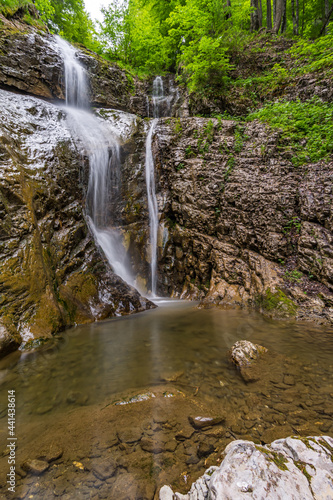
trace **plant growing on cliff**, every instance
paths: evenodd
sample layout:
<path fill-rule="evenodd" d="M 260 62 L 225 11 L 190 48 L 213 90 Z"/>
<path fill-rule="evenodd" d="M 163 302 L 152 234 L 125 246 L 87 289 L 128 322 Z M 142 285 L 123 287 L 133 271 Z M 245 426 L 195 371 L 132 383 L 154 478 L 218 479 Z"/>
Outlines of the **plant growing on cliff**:
<path fill-rule="evenodd" d="M 293 283 L 299 283 L 301 280 L 303 276 L 303 273 L 295 269 L 295 270 L 290 271 L 286 271 L 283 278 Z"/>
<path fill-rule="evenodd" d="M 237 153 L 241 152 L 243 148 L 244 140 L 246 140 L 247 137 L 245 135 L 245 127 L 238 124 L 239 125 L 236 125 L 234 137 L 234 151 Z"/>
<path fill-rule="evenodd" d="M 316 162 L 322 159 L 329 159 L 333 151 L 333 104 L 324 102 L 317 97 L 314 97 L 308 101 L 302 102 L 300 100 L 292 101 L 280 101 L 268 104 L 258 111 L 250 114 L 247 119 L 250 121 L 256 119 L 268 123 L 271 127 L 281 129 L 280 146 L 281 150 L 287 150 L 291 148 L 294 154 L 292 161 L 296 167 L 309 162 Z"/>
<path fill-rule="evenodd" d="M 284 233 L 290 233 L 293 229 L 297 232 L 295 233 L 300 233 L 301 229 L 301 221 L 298 216 L 294 216 L 288 221 L 286 225 L 283 229 Z"/>
<path fill-rule="evenodd" d="M 185 154 L 186 158 L 190 158 L 194 156 L 195 156 L 195 155 L 192 149 L 191 145 L 190 145 L 188 146 L 187 146 L 185 150 Z"/>

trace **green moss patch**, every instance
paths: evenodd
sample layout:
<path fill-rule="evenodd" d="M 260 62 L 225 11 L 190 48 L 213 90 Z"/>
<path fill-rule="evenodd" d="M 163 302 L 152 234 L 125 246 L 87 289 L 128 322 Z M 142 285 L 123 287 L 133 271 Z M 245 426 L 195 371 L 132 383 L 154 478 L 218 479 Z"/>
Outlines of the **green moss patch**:
<path fill-rule="evenodd" d="M 278 288 L 276 292 L 272 292 L 269 287 L 264 294 L 258 299 L 258 305 L 265 311 L 288 317 L 296 315 L 297 311 L 297 305 L 289 298 Z"/>

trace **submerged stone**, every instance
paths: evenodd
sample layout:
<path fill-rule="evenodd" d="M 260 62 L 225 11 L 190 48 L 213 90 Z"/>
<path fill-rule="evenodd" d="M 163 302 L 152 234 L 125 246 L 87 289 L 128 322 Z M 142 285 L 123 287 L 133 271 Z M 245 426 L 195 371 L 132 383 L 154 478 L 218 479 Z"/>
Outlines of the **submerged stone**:
<path fill-rule="evenodd" d="M 25 471 L 35 475 L 39 475 L 46 471 L 49 467 L 49 463 L 47 461 L 34 459 L 35 460 L 29 460 L 23 463 L 21 468 Z"/>
<path fill-rule="evenodd" d="M 236 366 L 240 367 L 247 366 L 251 365 L 254 361 L 258 360 L 262 355 L 268 351 L 265 347 L 250 342 L 245 340 L 237 341 L 232 347 L 230 351 L 230 355 L 232 360 Z"/>
<path fill-rule="evenodd" d="M 205 417 L 201 416 L 193 417 L 190 416 L 188 419 L 191 425 L 196 429 L 200 429 L 211 426 L 219 424 L 225 420 L 225 417 L 223 416 L 209 417 Z"/>
<path fill-rule="evenodd" d="M 257 363 L 268 350 L 264 347 L 244 340 L 242 341 L 237 341 L 232 347 L 229 353 L 231 360 L 237 367 L 240 371 L 242 377 L 245 382 L 254 382 L 260 379 L 260 367 Z"/>

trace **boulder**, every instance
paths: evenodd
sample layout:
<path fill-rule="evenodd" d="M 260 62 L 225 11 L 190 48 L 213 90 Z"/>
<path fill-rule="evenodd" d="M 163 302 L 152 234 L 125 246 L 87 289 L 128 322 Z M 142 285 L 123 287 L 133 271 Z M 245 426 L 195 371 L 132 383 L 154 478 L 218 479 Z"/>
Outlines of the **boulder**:
<path fill-rule="evenodd" d="M 258 360 L 262 354 L 268 352 L 266 348 L 257 344 L 254 344 L 249 341 L 244 340 L 240 341 L 237 341 L 232 347 L 230 351 L 230 355 L 232 360 L 236 366 L 241 367 L 247 366 L 251 365 L 254 361 Z"/>
<path fill-rule="evenodd" d="M 223 500 L 232 499 L 297 500 L 301 499 L 306 500 L 333 498 L 333 439 L 327 436 L 307 437 L 309 438 L 291 437 L 278 440 L 266 446 L 259 446 L 250 441 L 234 441 L 227 446 L 224 452 L 224 459 L 219 467 L 211 467 L 192 485 L 188 494 L 184 495 L 176 493 L 171 498 L 169 489 L 167 498 L 160 495 L 160 500 L 166 498 L 176 500 Z"/>
<path fill-rule="evenodd" d="M 237 341 L 232 347 L 229 353 L 230 357 L 232 361 L 238 368 L 243 378 L 247 382 L 252 382 L 258 380 L 260 377 L 260 370 L 257 363 L 260 358 L 268 351 L 265 347 L 255 344 L 254 344 L 249 341 L 244 340 L 240 341 Z"/>

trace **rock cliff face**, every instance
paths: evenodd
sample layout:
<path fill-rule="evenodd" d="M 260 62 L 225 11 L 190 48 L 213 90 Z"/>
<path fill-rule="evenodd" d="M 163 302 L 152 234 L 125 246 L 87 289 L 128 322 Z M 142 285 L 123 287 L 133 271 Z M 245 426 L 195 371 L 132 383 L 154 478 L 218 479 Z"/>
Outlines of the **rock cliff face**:
<path fill-rule="evenodd" d="M 182 120 L 165 120 L 160 122 L 155 139 L 155 148 L 159 178 L 160 200 L 167 200 L 163 208 L 164 218 L 169 227 L 169 240 L 160 252 L 160 279 L 164 290 L 174 295 L 202 298 L 204 304 L 236 304 L 256 306 L 270 314 L 303 318 L 315 318 L 320 321 L 333 322 L 332 197 L 332 163 L 309 164 L 301 169 L 295 168 L 286 154 L 280 154 L 278 147 L 278 132 L 273 132 L 258 122 L 242 125 L 229 121 L 190 118 Z"/>
<path fill-rule="evenodd" d="M 159 121 L 153 141 L 153 148 L 155 156 L 159 209 L 161 218 L 159 240 L 159 273 L 160 293 L 186 298 L 201 299 L 203 307 L 213 304 L 254 307 L 271 316 L 315 320 L 320 323 L 333 323 L 332 196 L 332 164 L 321 162 L 298 169 L 293 166 L 290 156 L 279 152 L 278 144 L 279 134 L 258 122 L 241 125 L 235 122 L 200 118 L 164 118 Z M 145 187 L 137 178 L 136 187 L 127 207 L 135 232 L 128 231 L 139 248 L 138 233 L 147 237 Z M 134 163 L 140 167 L 143 161 L 138 152 L 141 147 L 138 139 L 138 151 L 127 171 L 134 172 Z M 147 253 L 143 249 L 141 259 Z M 128 173 L 127 182 L 132 178 Z"/>
<path fill-rule="evenodd" d="M 53 101 L 61 101 L 65 99 L 63 63 L 59 50 L 54 42 L 54 37 L 46 33 L 41 33 L 17 20 L 7 20 L 0 13 L 0 25 L 2 25 L 0 33 L 0 86 L 8 90 L 19 91 Z M 77 53 L 79 59 L 88 71 L 90 86 L 90 99 L 91 103 L 98 106 L 111 107 L 137 113 L 145 116 L 147 105 L 145 91 L 145 85 L 134 79 L 126 72 L 104 60 L 81 45 Z"/>

